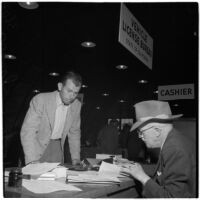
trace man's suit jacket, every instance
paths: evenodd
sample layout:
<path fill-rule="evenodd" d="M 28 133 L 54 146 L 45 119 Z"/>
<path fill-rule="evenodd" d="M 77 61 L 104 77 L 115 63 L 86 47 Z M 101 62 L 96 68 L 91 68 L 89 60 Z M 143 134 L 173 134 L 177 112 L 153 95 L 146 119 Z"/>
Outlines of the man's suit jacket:
<path fill-rule="evenodd" d="M 142 193 L 144 197 L 151 198 L 167 198 L 165 197 L 174 198 L 180 198 L 195 197 L 196 193 L 195 189 L 196 189 L 196 157 L 191 143 L 184 136 L 177 132 L 178 131 L 173 130 L 168 135 L 162 149 L 160 153 L 159 160 L 155 172 L 153 179 L 148 180 L 143 189 Z"/>
<path fill-rule="evenodd" d="M 30 106 L 24 120 L 21 131 L 20 136 L 21 134 L 21 141 L 23 148 L 25 156 L 25 160 L 26 164 L 33 161 L 40 159 L 50 141 L 52 132 L 54 127 L 55 116 L 56 108 L 56 97 L 57 91 L 46 93 L 41 93 L 33 97 L 30 103 Z M 80 117 L 81 103 L 76 99 L 70 106 L 67 113 L 65 124 L 61 140 L 61 147 L 64 152 L 64 143 L 67 135 L 68 137 L 69 146 L 72 160 L 76 159 L 80 159 Z"/>

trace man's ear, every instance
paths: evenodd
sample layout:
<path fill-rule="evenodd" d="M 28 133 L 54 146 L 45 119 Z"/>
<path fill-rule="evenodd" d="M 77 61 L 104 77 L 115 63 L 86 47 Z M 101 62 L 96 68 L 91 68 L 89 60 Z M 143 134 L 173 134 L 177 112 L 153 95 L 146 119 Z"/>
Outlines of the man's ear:
<path fill-rule="evenodd" d="M 59 82 L 57 86 L 58 86 L 58 90 L 61 91 L 62 87 L 62 83 Z"/>

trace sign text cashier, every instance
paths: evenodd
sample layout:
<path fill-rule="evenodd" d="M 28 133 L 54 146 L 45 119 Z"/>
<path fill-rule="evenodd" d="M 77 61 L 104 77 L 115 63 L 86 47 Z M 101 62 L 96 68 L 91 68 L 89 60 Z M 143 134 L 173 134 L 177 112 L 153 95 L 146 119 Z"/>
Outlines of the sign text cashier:
<path fill-rule="evenodd" d="M 175 85 L 159 86 L 158 89 L 158 100 L 168 100 L 185 99 L 194 99 L 194 84 L 184 84 L 182 85 Z"/>

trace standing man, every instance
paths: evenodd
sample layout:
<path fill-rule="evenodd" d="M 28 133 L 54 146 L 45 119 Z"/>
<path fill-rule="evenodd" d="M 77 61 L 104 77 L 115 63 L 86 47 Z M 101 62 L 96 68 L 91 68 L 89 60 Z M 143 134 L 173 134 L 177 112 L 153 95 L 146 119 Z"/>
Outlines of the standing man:
<path fill-rule="evenodd" d="M 58 91 L 51 92 L 45 93 L 41 93 L 33 97 L 30 103 L 30 106 L 24 120 L 21 131 L 20 135 L 23 148 L 25 156 L 25 163 L 27 164 L 37 162 L 64 162 L 64 145 L 66 137 L 68 137 L 69 148 L 73 165 L 80 163 L 80 117 L 81 103 L 76 98 L 81 88 L 82 84 L 82 79 L 80 75 L 71 71 L 66 73 L 58 84 Z"/>
<path fill-rule="evenodd" d="M 180 133 L 173 128 L 172 121 L 182 116 L 183 115 L 172 115 L 168 102 L 154 101 L 144 101 L 135 105 L 136 116 L 137 122 L 133 124 L 131 131 L 136 130 L 138 131 L 138 135 L 144 142 L 148 148 L 160 148 L 160 153 L 158 163 L 154 173 L 153 177 L 149 177 L 144 171 L 141 165 L 138 163 L 133 164 L 130 168 L 124 168 L 122 171 L 129 174 L 142 183 L 143 187 L 142 196 L 148 198 L 181 198 L 196 197 L 196 167 L 195 152 L 188 138 L 185 137 Z"/>
<path fill-rule="evenodd" d="M 98 135 L 97 142 L 98 147 L 100 151 L 100 153 L 109 154 L 117 154 L 119 145 L 119 140 L 118 121 L 115 119 L 111 119 L 108 125 L 107 123 L 100 131 Z"/>

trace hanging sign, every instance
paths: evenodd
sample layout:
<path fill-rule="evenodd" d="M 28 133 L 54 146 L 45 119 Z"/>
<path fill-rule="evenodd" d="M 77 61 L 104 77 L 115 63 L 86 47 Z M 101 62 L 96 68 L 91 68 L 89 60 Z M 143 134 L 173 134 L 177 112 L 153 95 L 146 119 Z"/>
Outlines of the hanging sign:
<path fill-rule="evenodd" d="M 152 69 L 153 51 L 153 40 L 151 37 L 138 21 L 133 15 L 126 7 L 122 2 L 121 4 L 120 15 L 119 34 L 118 41 L 134 55 L 141 61 L 149 68 Z"/>
<path fill-rule="evenodd" d="M 194 99 L 194 84 L 184 84 L 182 85 L 173 85 L 159 86 L 158 89 L 158 100 L 168 100 L 185 99 Z"/>

